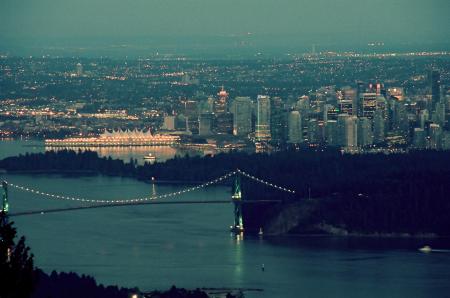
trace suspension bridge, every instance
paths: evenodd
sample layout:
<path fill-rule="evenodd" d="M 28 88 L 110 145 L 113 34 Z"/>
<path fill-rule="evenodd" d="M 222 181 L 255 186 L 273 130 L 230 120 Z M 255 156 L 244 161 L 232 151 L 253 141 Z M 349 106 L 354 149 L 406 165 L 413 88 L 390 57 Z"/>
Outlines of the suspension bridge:
<path fill-rule="evenodd" d="M 21 216 L 80 210 L 140 205 L 184 204 L 217 204 L 234 203 L 234 225 L 230 228 L 236 232 L 242 232 L 244 229 L 242 210 L 242 204 L 280 203 L 283 200 L 277 199 L 244 200 L 242 194 L 242 182 L 241 177 L 245 177 L 260 184 L 285 193 L 295 194 L 295 190 L 280 186 L 247 173 L 241 170 L 237 169 L 222 176 L 210 181 L 178 191 L 152 196 L 127 199 L 117 199 L 113 200 L 86 198 L 50 193 L 14 183 L 2 182 L 3 191 L 1 212 L 9 216 Z M 33 210 L 9 213 L 8 187 L 35 195 L 41 198 L 47 199 L 71 201 L 81 203 L 82 205 L 60 208 Z M 234 178 L 231 200 L 172 200 L 184 194 L 200 190 L 209 186 L 221 183 L 225 180 L 230 178 Z"/>

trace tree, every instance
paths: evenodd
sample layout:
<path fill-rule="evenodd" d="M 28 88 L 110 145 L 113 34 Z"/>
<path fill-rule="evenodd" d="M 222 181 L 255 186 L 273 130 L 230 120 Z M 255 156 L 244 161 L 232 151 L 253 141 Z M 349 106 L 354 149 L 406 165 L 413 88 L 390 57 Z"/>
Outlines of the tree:
<path fill-rule="evenodd" d="M 33 256 L 30 252 L 30 248 L 25 245 L 25 238 L 21 237 L 15 245 L 15 239 L 17 234 L 16 230 L 13 226 L 13 222 L 9 223 L 7 215 L 3 212 L 0 212 L 0 294 L 0 298 L 19 298 L 30 297 L 33 289 L 33 281 L 34 273 Z"/>

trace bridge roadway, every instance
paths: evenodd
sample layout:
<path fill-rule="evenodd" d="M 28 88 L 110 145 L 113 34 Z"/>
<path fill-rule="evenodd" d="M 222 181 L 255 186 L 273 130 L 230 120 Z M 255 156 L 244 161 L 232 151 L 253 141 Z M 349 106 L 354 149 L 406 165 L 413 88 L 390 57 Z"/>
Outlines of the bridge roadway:
<path fill-rule="evenodd" d="M 46 209 L 30 211 L 17 212 L 7 214 L 11 217 L 40 214 L 52 213 L 72 211 L 81 210 L 101 208 L 116 207 L 124 206 L 145 205 L 164 205 L 187 204 L 220 204 L 233 203 L 233 201 L 228 199 L 229 200 L 196 200 L 176 201 L 158 200 L 142 202 L 118 203 L 100 204 L 81 206 L 68 207 L 64 208 Z M 246 204 L 277 203 L 283 202 L 281 200 L 242 200 L 241 203 Z"/>

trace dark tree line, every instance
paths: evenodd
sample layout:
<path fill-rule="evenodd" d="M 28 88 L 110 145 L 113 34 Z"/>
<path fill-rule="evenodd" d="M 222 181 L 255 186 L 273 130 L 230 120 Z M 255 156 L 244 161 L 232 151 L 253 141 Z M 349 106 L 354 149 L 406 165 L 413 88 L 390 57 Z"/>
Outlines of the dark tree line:
<path fill-rule="evenodd" d="M 62 297 L 69 298 L 90 297 L 127 298 L 132 289 L 120 289 L 115 286 L 104 287 L 103 285 L 97 285 L 96 281 L 91 277 L 82 275 L 81 277 L 74 273 L 60 273 L 52 272 L 49 276 L 41 270 L 34 267 L 33 256 L 30 252 L 30 248 L 25 243 L 25 237 L 21 236 L 17 242 L 17 232 L 13 222 L 9 222 L 7 216 L 2 212 L 0 212 L 0 298 L 57 298 Z"/>
<path fill-rule="evenodd" d="M 237 168 L 276 184 L 296 190 L 296 195 L 283 193 L 244 178 L 244 187 L 243 192 L 245 199 L 277 198 L 292 201 L 301 200 L 309 197 L 320 198 L 323 202 L 317 210 L 317 218 L 329 223 L 341 226 L 351 231 L 374 232 L 397 232 L 450 234 L 450 152 L 428 151 L 419 151 L 401 154 L 342 155 L 339 151 L 331 150 L 320 151 L 304 150 L 302 151 L 287 151 L 270 154 L 249 154 L 237 152 L 201 157 L 177 157 L 163 163 L 147 164 L 139 167 L 134 162 L 126 163 L 122 161 L 98 157 L 95 152 L 80 152 L 66 151 L 31 154 L 7 158 L 0 162 L 0 167 L 9 171 L 20 170 L 58 170 L 91 171 L 102 174 L 128 176 L 148 181 L 153 177 L 157 180 L 200 181 L 211 180 Z"/>

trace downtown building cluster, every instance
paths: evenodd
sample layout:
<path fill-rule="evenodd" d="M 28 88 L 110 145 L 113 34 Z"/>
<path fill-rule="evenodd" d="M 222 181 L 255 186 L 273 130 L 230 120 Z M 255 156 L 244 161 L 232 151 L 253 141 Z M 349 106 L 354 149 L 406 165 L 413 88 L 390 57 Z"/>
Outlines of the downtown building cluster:
<path fill-rule="evenodd" d="M 434 69 L 429 75 L 429 93 L 419 97 L 409 98 L 402 87 L 387 87 L 381 82 L 367 83 L 359 82 L 354 85 L 337 88 L 333 86 L 322 87 L 315 91 L 292 100 L 284 100 L 279 97 L 273 97 L 266 95 L 259 95 L 255 98 L 240 96 L 230 99 L 224 88 L 215 96 L 202 101 L 184 100 L 182 109 L 176 114 L 165 117 L 163 128 L 171 130 L 181 128 L 201 137 L 212 138 L 230 135 L 253 142 L 267 148 L 283 148 L 287 146 L 302 147 L 322 147 L 326 146 L 337 147 L 350 152 L 368 152 L 381 149 L 423 149 L 446 150 L 450 149 L 450 132 L 447 125 L 448 99 L 445 88 L 440 83 L 440 73 Z"/>

